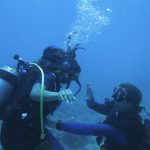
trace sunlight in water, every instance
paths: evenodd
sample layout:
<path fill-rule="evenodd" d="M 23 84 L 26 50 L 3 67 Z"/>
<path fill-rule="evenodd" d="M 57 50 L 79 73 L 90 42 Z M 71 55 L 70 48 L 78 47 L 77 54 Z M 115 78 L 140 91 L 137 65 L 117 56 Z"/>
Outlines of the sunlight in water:
<path fill-rule="evenodd" d="M 109 8 L 103 10 L 96 6 L 96 2 L 99 0 L 78 0 L 77 9 L 77 17 L 75 21 L 73 22 L 72 26 L 72 30 L 67 35 L 67 37 L 73 35 L 71 41 L 70 39 L 69 45 L 73 46 L 74 45 L 78 43 L 83 43 L 81 44 L 88 42 L 88 41 L 93 39 L 97 37 L 95 36 L 98 35 L 101 33 L 101 29 L 102 27 L 110 24 L 110 20 L 106 14 L 110 13 L 113 11 Z M 67 42 L 68 41 L 64 42 L 67 43 Z"/>

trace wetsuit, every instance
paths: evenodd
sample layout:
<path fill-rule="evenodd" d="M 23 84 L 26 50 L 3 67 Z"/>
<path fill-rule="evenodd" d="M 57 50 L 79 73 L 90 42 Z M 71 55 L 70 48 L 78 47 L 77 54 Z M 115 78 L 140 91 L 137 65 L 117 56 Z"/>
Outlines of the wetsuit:
<path fill-rule="evenodd" d="M 1 132 L 1 142 L 4 150 L 34 150 L 37 146 L 43 142 L 43 141 L 48 140 L 49 143 L 52 144 L 50 149 L 53 150 L 59 150 L 63 149 L 56 140 L 51 133 L 47 130 L 45 131 L 46 133 L 46 138 L 42 141 L 41 142 L 40 136 L 41 132 L 40 125 L 40 104 L 39 102 L 29 99 L 25 101 L 25 102 L 22 106 L 23 111 L 20 111 L 25 113 L 23 114 L 19 114 L 23 116 L 17 120 L 13 120 L 9 121 L 9 120 L 3 122 Z M 59 82 L 57 85 L 57 80 L 55 75 L 51 72 L 47 72 L 46 74 L 45 72 L 45 84 L 46 90 L 53 91 L 59 91 L 60 87 Z M 44 109 L 43 107 L 44 113 L 44 118 L 49 114 L 51 114 L 57 109 L 60 104 L 60 100 L 55 100 L 57 101 L 45 102 L 44 103 Z M 36 83 L 40 83 L 41 81 L 40 77 L 34 82 Z"/>
<path fill-rule="evenodd" d="M 87 103 L 88 107 L 95 111 L 105 115 L 107 116 L 106 120 L 103 122 L 110 125 L 125 132 L 127 137 L 127 145 L 125 146 L 121 145 L 115 141 L 114 140 L 114 139 L 110 137 L 105 140 L 103 147 L 108 150 L 114 150 L 112 149 L 119 150 L 141 150 L 143 146 L 144 141 L 146 136 L 146 129 L 139 114 L 135 112 L 125 113 L 112 112 L 112 108 L 113 106 L 111 103 L 111 101 L 107 103 L 103 104 L 100 104 L 98 103 L 94 100 L 87 100 Z M 100 143 L 101 137 L 99 137 L 101 136 L 97 137 L 98 143 Z"/>
<path fill-rule="evenodd" d="M 107 137 L 106 138 L 106 139 L 103 146 L 102 147 L 107 150 L 141 150 L 142 148 L 142 144 L 144 140 L 146 132 L 146 130 L 143 125 L 141 121 L 141 117 L 138 114 L 134 113 L 123 114 L 115 112 L 111 112 L 111 105 L 99 104 L 97 103 L 93 100 L 89 101 L 87 101 L 88 106 L 94 110 L 100 113 L 104 114 L 108 116 L 104 122 L 105 123 L 99 124 L 90 124 L 72 123 L 74 122 L 67 123 L 59 122 L 56 126 L 58 130 L 63 130 L 72 133 L 82 135 L 91 135 L 98 136 L 98 141 L 99 143 L 103 136 Z"/>

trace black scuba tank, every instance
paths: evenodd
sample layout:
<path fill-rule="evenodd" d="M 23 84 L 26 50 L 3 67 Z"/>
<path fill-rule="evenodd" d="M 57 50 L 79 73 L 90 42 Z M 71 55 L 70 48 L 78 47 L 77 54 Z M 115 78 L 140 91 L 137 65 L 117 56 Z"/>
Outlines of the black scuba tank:
<path fill-rule="evenodd" d="M 0 69 L 0 107 L 5 100 L 6 99 L 10 96 L 13 91 L 14 91 L 18 81 L 19 75 L 19 73 L 16 67 L 5 66 L 1 68 Z"/>

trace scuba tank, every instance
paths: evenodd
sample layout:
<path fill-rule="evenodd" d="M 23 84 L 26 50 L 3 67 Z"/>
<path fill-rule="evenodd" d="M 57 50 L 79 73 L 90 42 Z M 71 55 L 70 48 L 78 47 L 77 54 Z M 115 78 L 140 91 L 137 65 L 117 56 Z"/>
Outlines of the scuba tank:
<path fill-rule="evenodd" d="M 7 99 L 13 91 L 14 91 L 17 84 L 18 79 L 19 75 L 19 73 L 16 67 L 5 66 L 1 68 L 0 69 L 0 107 L 6 98 Z"/>
<path fill-rule="evenodd" d="M 23 76 L 27 71 L 27 66 L 30 66 L 24 60 L 19 57 L 19 55 L 15 55 L 14 58 L 16 61 L 17 59 L 17 65 L 15 66 L 5 66 L 1 68 L 0 69 L 0 120 L 5 120 L 3 121 L 9 120 L 10 116 L 14 115 L 13 114 L 12 108 L 16 109 L 17 104 L 22 95 L 21 96 L 21 91 L 19 91 L 20 87 L 19 88 L 19 84 L 22 85 L 21 82 L 21 80 Z M 17 97 L 18 93 L 20 96 L 17 100 L 18 95 Z M 24 82 L 23 84 L 25 84 Z"/>
<path fill-rule="evenodd" d="M 18 56 L 20 55 L 14 55 L 13 59 L 14 58 L 17 62 L 18 61 L 16 66 L 11 67 L 9 66 L 5 66 L 1 68 L 0 69 L 0 108 L 5 100 L 6 99 L 11 95 L 17 86 L 19 81 L 20 75 L 26 72 L 26 71 L 29 67 L 29 64 L 23 60 L 23 59 Z"/>

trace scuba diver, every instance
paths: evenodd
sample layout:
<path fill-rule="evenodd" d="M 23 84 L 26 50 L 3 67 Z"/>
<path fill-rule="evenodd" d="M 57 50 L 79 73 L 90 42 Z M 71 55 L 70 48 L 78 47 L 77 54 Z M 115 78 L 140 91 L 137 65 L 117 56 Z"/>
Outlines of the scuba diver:
<path fill-rule="evenodd" d="M 87 84 L 87 103 L 88 107 L 97 112 L 107 116 L 103 123 L 95 124 L 90 124 L 70 122 L 56 121 L 49 118 L 47 118 L 46 126 L 71 133 L 76 134 L 89 136 L 90 135 L 97 136 L 96 140 L 99 145 L 101 150 L 147 150 L 149 149 L 144 149 L 146 134 L 146 129 L 141 117 L 139 114 L 141 112 L 142 108 L 140 105 L 142 98 L 142 94 L 140 90 L 135 86 L 133 84 L 127 83 L 123 83 L 121 84 L 115 88 L 112 95 L 112 99 L 105 99 L 105 103 L 103 104 L 97 103 L 94 99 L 94 97 L 92 89 L 90 84 Z"/>
<path fill-rule="evenodd" d="M 72 103 L 75 99 L 75 95 L 80 91 L 81 87 L 79 77 L 81 70 L 80 66 L 77 61 L 75 57 L 75 53 L 79 46 L 75 46 L 75 47 L 66 51 L 62 50 L 62 49 L 50 46 L 44 49 L 42 57 L 35 63 L 29 63 L 20 58 L 17 54 L 14 57 L 18 62 L 17 66 L 13 67 L 4 67 L 0 69 L 0 119 L 3 121 L 1 129 L 1 143 L 4 150 L 36 150 L 40 149 L 53 150 L 59 150 L 63 149 L 59 144 L 55 138 L 49 131 L 44 128 L 44 124 L 46 116 L 50 114 L 52 115 L 54 111 L 58 108 L 62 101 L 66 101 L 68 103 Z M 79 86 L 79 90 L 74 94 L 69 88 L 72 80 L 76 81 Z M 62 85 L 66 85 L 66 88 L 64 90 L 60 90 Z"/>

